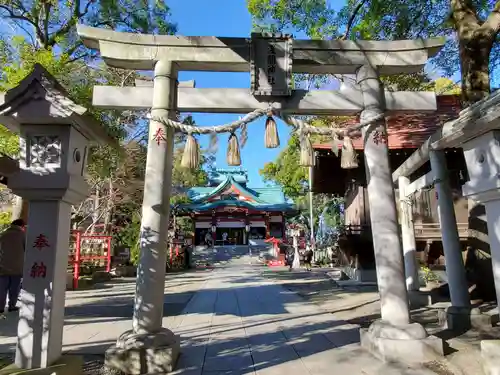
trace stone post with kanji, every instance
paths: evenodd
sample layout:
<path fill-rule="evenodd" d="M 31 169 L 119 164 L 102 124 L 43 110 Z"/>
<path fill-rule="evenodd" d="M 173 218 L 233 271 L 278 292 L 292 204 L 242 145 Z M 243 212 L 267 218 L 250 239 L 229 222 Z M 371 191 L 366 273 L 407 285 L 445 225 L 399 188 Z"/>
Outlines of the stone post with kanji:
<path fill-rule="evenodd" d="M 167 257 L 167 234 L 169 223 L 173 152 L 174 130 L 152 119 L 149 124 L 149 135 L 144 186 L 140 240 L 140 255 L 137 273 L 136 290 L 133 316 L 132 329 L 123 333 L 114 345 L 107 350 L 105 356 L 106 366 L 126 374 L 155 374 L 172 372 L 180 352 L 180 338 L 163 325 L 163 316 L 165 277 Z M 154 78 L 154 92 L 151 113 L 152 118 L 163 117 L 176 118 L 177 71 L 175 63 L 167 60 L 162 60 L 155 63 Z"/>
<path fill-rule="evenodd" d="M 34 71 L 17 86 L 4 95 L 4 104 L 0 103 L 0 122 L 20 134 L 20 147 L 19 170 L 8 178 L 8 188 L 29 203 L 26 237 L 23 279 L 23 289 L 20 296 L 20 305 L 15 363 L 12 367 L 27 369 L 47 368 L 57 364 L 59 369 L 69 365 L 69 373 L 80 373 L 81 362 L 61 357 L 64 321 L 66 278 L 70 237 L 71 206 L 77 204 L 89 196 L 89 187 L 84 178 L 87 157 L 92 141 L 112 142 L 102 127 L 86 114 L 86 109 L 71 101 L 61 87 L 43 67 L 36 65 Z"/>

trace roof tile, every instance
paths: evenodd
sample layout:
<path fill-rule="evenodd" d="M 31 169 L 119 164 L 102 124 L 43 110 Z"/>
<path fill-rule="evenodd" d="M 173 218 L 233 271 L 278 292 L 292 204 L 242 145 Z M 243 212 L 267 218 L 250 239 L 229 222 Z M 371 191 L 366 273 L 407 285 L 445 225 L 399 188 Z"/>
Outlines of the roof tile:
<path fill-rule="evenodd" d="M 437 111 L 434 113 L 412 114 L 398 114 L 387 116 L 388 134 L 388 144 L 390 149 L 417 148 L 440 127 L 447 121 L 457 118 L 462 108 L 459 95 L 441 95 L 436 97 L 437 101 Z M 353 140 L 354 147 L 359 150 L 363 149 L 362 139 L 359 137 Z M 331 149 L 330 143 L 312 145 L 316 149 Z M 345 122 L 348 125 L 353 125 L 359 122 L 359 116 Z"/>

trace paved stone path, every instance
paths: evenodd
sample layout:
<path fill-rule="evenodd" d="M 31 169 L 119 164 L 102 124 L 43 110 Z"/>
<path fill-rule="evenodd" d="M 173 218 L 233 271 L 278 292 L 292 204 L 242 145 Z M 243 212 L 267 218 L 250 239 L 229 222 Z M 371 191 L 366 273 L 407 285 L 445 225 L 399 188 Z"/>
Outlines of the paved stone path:
<path fill-rule="evenodd" d="M 126 278 L 115 280 L 111 282 L 97 285 L 95 289 L 75 291 L 67 291 L 66 296 L 65 325 L 63 335 L 63 352 L 102 355 L 107 348 L 114 343 L 119 335 L 133 326 L 131 322 L 135 289 L 135 278 Z M 172 327 L 189 301 L 206 280 L 211 272 L 205 271 L 197 271 L 195 272 L 167 274 L 165 282 L 165 298 L 163 326 Z M 0 355 L 10 354 L 15 351 L 17 328 L 17 313 L 6 314 L 6 319 L 0 320 Z"/>
<path fill-rule="evenodd" d="M 334 314 L 328 313 L 314 304 L 304 301 L 300 296 L 261 276 L 262 266 L 249 265 L 256 262 L 256 256 L 249 260 L 247 249 L 227 248 L 219 250 L 229 259 L 212 272 L 196 272 L 167 275 L 165 289 L 165 311 L 163 325 L 175 331 L 182 339 L 182 351 L 175 374 L 193 375 L 240 374 L 307 375 L 311 374 L 370 375 L 430 375 L 435 373 L 426 369 L 415 370 L 384 364 L 359 348 L 358 326 L 337 319 Z M 131 327 L 132 306 L 135 284 L 133 279 L 108 283 L 97 289 L 67 293 L 66 314 L 63 348 L 65 352 L 84 354 L 90 364 L 85 374 L 103 374 L 102 361 L 104 350 L 112 344 L 121 333 Z M 16 316 L 12 314 L 0 322 L 0 353 L 12 353 L 15 346 Z"/>
<path fill-rule="evenodd" d="M 368 327 L 374 319 L 380 319 L 380 303 L 377 286 L 357 285 L 345 286 L 341 287 L 325 273 L 329 270 L 316 268 L 309 272 L 302 269 L 290 271 L 280 267 L 274 267 L 272 268 L 266 268 L 262 273 L 264 277 L 298 294 L 306 300 L 317 305 L 325 312 L 333 313 L 337 319 L 349 321 L 351 323 L 360 324 L 364 327 Z"/>
<path fill-rule="evenodd" d="M 306 303 L 301 297 L 262 277 L 260 267 L 248 266 L 249 260 L 241 256 L 236 262 L 232 261 L 223 268 L 215 270 L 187 306 L 182 319 L 177 320 L 172 329 L 182 337 L 182 352 L 175 374 L 194 375 L 241 374 L 304 375 L 309 374 L 394 375 L 436 374 L 428 369 L 411 369 L 383 364 L 359 347 L 359 327 L 336 319 L 334 315 L 326 312 L 313 304 Z"/>

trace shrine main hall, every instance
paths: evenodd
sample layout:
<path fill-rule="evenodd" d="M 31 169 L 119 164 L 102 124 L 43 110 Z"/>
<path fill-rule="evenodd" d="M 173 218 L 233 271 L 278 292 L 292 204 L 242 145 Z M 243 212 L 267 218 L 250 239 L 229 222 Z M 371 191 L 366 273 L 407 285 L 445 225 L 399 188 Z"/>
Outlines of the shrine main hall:
<path fill-rule="evenodd" d="M 285 238 L 285 218 L 297 212 L 294 206 L 285 196 L 282 190 L 278 187 L 270 187 L 252 188 L 248 186 L 248 174 L 246 170 L 238 169 L 217 169 L 211 175 L 207 186 L 190 188 L 187 192 L 189 203 L 179 205 L 176 210 L 180 216 L 189 215 L 193 220 L 194 241 L 195 245 L 203 244 L 207 232 L 211 233 L 216 244 L 251 245 L 259 245 L 269 238 Z"/>

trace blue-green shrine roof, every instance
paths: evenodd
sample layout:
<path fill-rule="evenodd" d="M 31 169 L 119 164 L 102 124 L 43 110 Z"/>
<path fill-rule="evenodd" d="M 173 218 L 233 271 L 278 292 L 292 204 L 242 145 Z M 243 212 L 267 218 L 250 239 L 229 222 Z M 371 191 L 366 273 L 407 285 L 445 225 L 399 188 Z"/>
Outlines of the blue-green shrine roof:
<path fill-rule="evenodd" d="M 278 187 L 251 188 L 247 186 L 247 175 L 246 171 L 240 170 L 216 170 L 210 181 L 210 186 L 188 188 L 187 195 L 191 202 L 185 204 L 179 205 L 179 209 L 183 211 L 207 211 L 219 208 L 228 207 L 264 211 L 279 211 L 286 212 L 295 211 L 294 204 L 286 198 L 282 190 Z"/>

